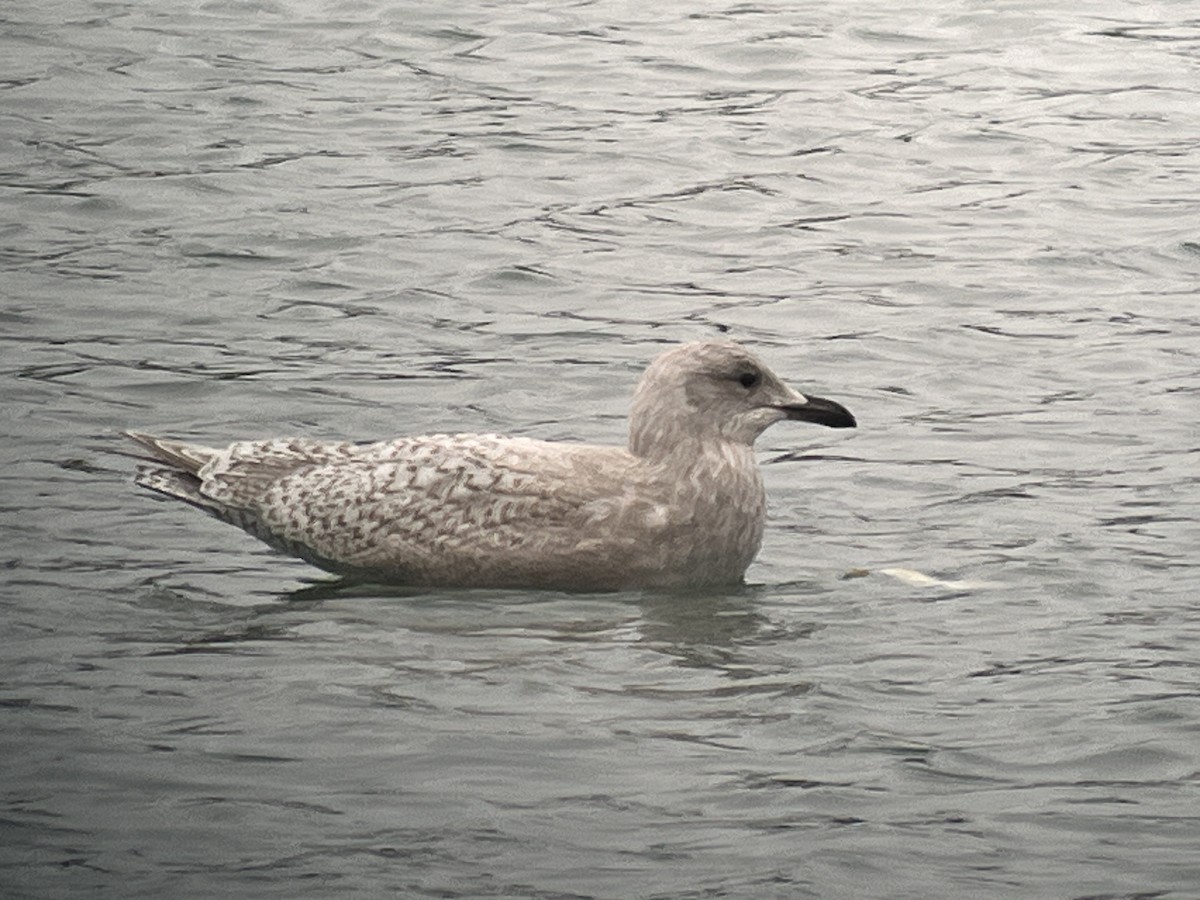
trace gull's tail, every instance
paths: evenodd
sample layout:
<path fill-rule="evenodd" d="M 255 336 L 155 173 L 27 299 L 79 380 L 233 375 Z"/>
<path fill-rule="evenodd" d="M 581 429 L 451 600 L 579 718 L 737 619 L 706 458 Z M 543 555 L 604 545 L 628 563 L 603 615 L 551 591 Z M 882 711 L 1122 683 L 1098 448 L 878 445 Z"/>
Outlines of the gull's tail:
<path fill-rule="evenodd" d="M 183 501 L 221 519 L 229 520 L 228 512 L 224 506 L 206 497 L 200 490 L 201 480 L 197 473 L 217 453 L 210 448 L 162 438 L 135 431 L 124 431 L 124 435 L 148 453 L 131 455 L 143 462 L 138 468 L 134 481 L 137 485 L 165 496 Z"/>

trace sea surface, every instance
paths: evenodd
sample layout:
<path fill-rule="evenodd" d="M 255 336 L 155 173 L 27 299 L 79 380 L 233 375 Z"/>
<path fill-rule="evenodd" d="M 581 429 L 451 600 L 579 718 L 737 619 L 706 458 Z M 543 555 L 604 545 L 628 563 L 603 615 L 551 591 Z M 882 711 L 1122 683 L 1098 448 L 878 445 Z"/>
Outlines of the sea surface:
<path fill-rule="evenodd" d="M 14 0 L 0 11 L 0 897 L 23 898 L 947 898 L 1200 898 L 1200 15 L 1194 2 L 980 0 L 808 2 L 381 2 L 377 0 Z M 784 422 L 759 441 L 771 506 L 765 545 L 743 588 L 705 595 L 336 589 L 326 576 L 188 508 L 135 490 L 118 431 L 129 427 L 212 443 L 277 435 L 363 438 L 474 430 L 620 444 L 630 390 L 646 361 L 674 342 L 723 335 L 748 343 L 796 387 L 844 402 L 860 421 L 854 433 Z"/>

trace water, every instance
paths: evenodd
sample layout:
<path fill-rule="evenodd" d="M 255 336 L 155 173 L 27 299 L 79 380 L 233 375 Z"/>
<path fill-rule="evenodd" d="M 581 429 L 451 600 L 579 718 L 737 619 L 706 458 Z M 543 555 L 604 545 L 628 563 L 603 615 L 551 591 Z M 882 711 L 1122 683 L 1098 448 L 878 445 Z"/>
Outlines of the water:
<path fill-rule="evenodd" d="M 1170 897 L 1200 897 L 1199 417 L 1200 23 L 1191 4 L 1062 3 L 580 4 L 167 3 L 10 3 L 0 38 L 3 486 L 0 678 L 0 886 L 5 897 Z M 715 596 L 323 592 L 321 575 L 195 513 L 135 493 L 113 432 L 127 426 L 207 440 L 292 433 L 368 438 L 455 428 L 617 442 L 635 374 L 665 343 L 725 332 L 749 343 L 796 385 L 845 402 L 861 421 L 854 435 L 782 424 L 760 442 L 772 507 L 767 539 L 745 589 Z M 967 586 L 918 585 L 882 573 L 896 566 Z"/>

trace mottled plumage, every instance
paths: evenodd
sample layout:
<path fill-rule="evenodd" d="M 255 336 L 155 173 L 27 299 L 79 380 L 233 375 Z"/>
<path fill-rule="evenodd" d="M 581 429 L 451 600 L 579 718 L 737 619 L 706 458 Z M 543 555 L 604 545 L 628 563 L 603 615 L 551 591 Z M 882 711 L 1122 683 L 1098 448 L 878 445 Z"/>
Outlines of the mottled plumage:
<path fill-rule="evenodd" d="M 751 353 L 732 341 L 685 344 L 660 355 L 646 370 L 636 390 L 630 418 L 628 449 L 482 434 L 434 435 L 363 444 L 294 438 L 239 442 L 217 449 L 127 432 L 156 462 L 138 469 L 137 484 L 193 505 L 256 536 L 277 549 L 342 575 L 383 582 L 430 586 L 540 587 L 591 590 L 701 586 L 739 582 L 761 544 L 766 499 L 751 445 L 773 423 L 789 417 L 841 428 L 856 425 L 852 414 L 834 402 L 799 394 L 785 385 Z"/>

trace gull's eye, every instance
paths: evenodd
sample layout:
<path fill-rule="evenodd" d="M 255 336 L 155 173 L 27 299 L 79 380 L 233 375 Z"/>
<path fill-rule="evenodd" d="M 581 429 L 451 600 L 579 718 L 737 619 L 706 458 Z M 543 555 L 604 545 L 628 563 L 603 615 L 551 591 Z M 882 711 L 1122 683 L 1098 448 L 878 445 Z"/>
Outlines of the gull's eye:
<path fill-rule="evenodd" d="M 748 390 L 754 388 L 759 384 L 761 379 L 758 372 L 749 371 L 740 375 L 737 380 L 742 386 Z"/>

